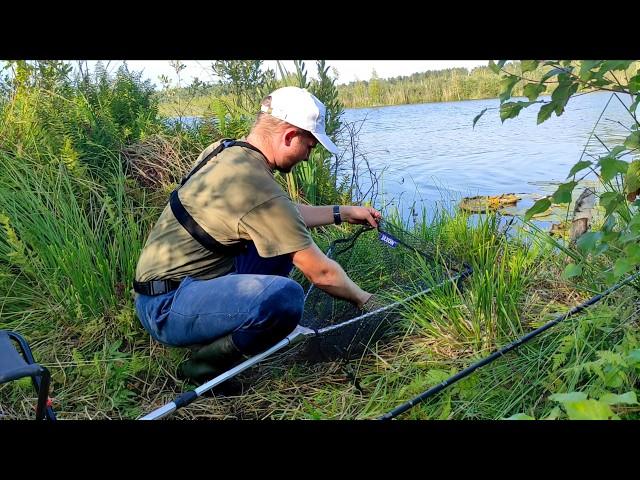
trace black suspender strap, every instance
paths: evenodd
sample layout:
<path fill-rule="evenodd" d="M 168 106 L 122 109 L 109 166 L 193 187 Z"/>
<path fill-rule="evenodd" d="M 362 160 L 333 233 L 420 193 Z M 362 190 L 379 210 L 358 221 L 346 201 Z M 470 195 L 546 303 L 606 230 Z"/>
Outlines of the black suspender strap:
<path fill-rule="evenodd" d="M 194 219 L 185 208 L 179 198 L 178 191 L 191 177 L 201 169 L 213 158 L 226 148 L 233 146 L 240 146 L 254 150 L 264 156 L 260 150 L 252 145 L 246 142 L 225 139 L 208 155 L 186 176 L 182 180 L 180 186 L 173 191 L 169 201 L 172 212 L 180 224 L 186 229 L 189 234 L 205 248 L 215 253 L 230 255 L 236 255 L 243 252 L 247 246 L 247 241 L 242 241 L 239 245 L 229 246 L 223 245 L 206 232 Z"/>
<path fill-rule="evenodd" d="M 258 153 L 264 157 L 266 160 L 266 156 L 261 152 L 261 150 L 254 146 L 249 143 L 240 141 L 234 141 L 232 145 L 228 145 L 231 146 L 240 146 L 254 151 Z"/>
<path fill-rule="evenodd" d="M 211 153 L 201 160 L 199 164 L 186 175 L 182 180 L 180 186 L 176 190 L 183 186 L 189 179 L 209 162 L 213 158 L 219 154 L 223 149 L 233 146 L 241 146 L 255 151 L 259 153 L 263 156 L 265 155 L 256 147 L 246 142 L 232 140 L 228 139 L 224 139 Z"/>
<path fill-rule="evenodd" d="M 180 185 L 176 190 L 183 186 L 189 179 L 209 162 L 213 158 L 217 155 L 228 146 L 230 146 L 235 141 L 226 139 L 221 141 L 221 142 L 211 153 L 201 160 L 199 164 L 194 168 L 186 175 L 182 178 Z"/>
<path fill-rule="evenodd" d="M 212 252 L 224 254 L 238 254 L 247 247 L 243 244 L 236 246 L 226 246 L 217 241 L 200 226 L 187 211 L 180 200 L 178 194 L 178 188 L 172 192 L 170 199 L 170 204 L 172 212 L 180 224 L 186 229 L 188 233 L 204 247 Z"/>

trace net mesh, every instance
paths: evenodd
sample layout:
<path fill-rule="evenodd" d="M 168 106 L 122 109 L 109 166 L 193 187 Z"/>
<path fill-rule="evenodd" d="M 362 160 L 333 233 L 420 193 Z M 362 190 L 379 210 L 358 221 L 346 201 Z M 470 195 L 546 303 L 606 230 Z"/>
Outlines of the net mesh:
<path fill-rule="evenodd" d="M 300 325 L 316 330 L 317 334 L 304 342 L 292 347 L 283 355 L 295 361 L 305 361 L 318 362 L 359 357 L 376 342 L 392 334 L 397 326 L 398 311 L 404 301 L 421 292 L 457 278 L 464 270 L 464 265 L 441 252 L 434 242 L 410 233 L 395 225 L 384 223 L 378 229 L 362 229 L 347 237 L 336 240 L 330 244 L 327 255 L 339 263 L 351 279 L 364 290 L 375 294 L 373 305 L 367 306 L 366 311 L 360 310 L 350 302 L 334 298 L 320 289 L 312 286 L 307 286 L 304 313 Z"/>

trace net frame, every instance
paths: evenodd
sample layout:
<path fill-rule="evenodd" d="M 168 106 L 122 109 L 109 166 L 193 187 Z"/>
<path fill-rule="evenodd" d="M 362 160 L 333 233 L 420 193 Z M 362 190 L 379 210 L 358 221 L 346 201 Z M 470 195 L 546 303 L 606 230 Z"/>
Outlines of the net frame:
<path fill-rule="evenodd" d="M 377 303 L 366 311 L 359 310 L 350 302 L 335 298 L 313 285 L 306 287 L 304 312 L 299 326 L 312 330 L 313 334 L 278 355 L 278 360 L 314 363 L 341 360 L 347 361 L 360 357 L 378 342 L 394 336 L 398 331 L 399 310 L 412 300 L 446 284 L 455 282 L 460 289 L 462 280 L 471 273 L 471 268 L 465 263 L 442 251 L 435 241 L 420 237 L 393 223 L 382 222 L 377 229 L 362 227 L 350 236 L 339 238 L 331 242 L 325 254 L 340 264 L 350 278 L 363 289 L 369 291 L 372 284 L 381 288 L 374 292 Z M 395 271 L 390 272 L 386 269 L 390 266 L 396 266 Z"/>

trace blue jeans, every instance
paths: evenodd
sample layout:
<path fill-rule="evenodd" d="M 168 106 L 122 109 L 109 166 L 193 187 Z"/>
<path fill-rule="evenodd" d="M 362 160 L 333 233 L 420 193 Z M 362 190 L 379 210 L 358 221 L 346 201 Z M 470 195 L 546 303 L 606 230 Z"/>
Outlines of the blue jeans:
<path fill-rule="evenodd" d="M 156 296 L 137 295 L 135 302 L 136 310 L 142 325 L 155 340 L 170 346 L 188 346 L 209 343 L 231 332 L 233 341 L 240 351 L 246 354 L 254 355 L 272 346 L 291 332 L 303 316 L 304 292 L 300 285 L 287 277 L 293 266 L 289 255 L 267 258 L 260 257 L 251 242 L 247 252 L 235 258 L 235 272 L 209 280 L 199 280 L 189 277 L 184 278 L 177 290 Z"/>

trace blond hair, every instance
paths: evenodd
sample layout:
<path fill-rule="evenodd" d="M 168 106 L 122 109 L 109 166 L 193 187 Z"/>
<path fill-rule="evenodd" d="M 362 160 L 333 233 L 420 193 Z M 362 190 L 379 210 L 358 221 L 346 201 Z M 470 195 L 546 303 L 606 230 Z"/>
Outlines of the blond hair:
<path fill-rule="evenodd" d="M 251 132 L 259 129 L 269 134 L 275 134 L 279 132 L 284 128 L 290 126 L 290 124 L 280 119 L 274 117 L 268 113 L 271 107 L 271 101 L 272 97 L 268 94 L 261 102 L 261 106 L 267 107 L 268 112 L 259 111 L 251 128 Z"/>

